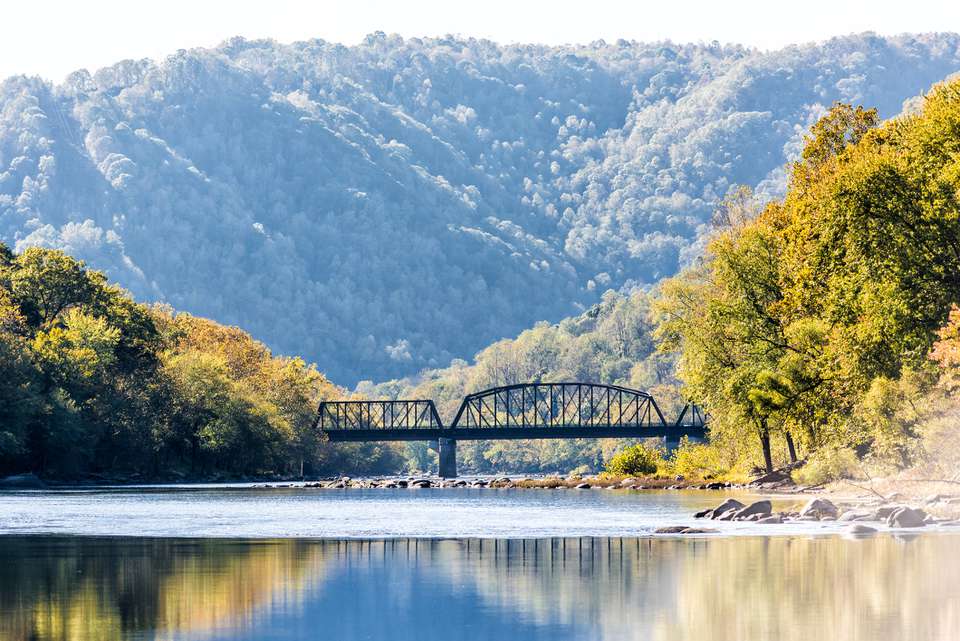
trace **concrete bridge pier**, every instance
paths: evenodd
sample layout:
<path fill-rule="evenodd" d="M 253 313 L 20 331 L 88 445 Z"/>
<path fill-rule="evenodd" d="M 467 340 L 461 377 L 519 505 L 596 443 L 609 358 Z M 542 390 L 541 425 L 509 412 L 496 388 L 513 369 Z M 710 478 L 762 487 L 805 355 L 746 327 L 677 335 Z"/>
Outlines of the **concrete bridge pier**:
<path fill-rule="evenodd" d="M 681 440 L 681 435 L 669 435 L 664 438 L 664 443 L 666 452 L 668 455 L 673 453 L 673 451 L 679 448 Z"/>
<path fill-rule="evenodd" d="M 440 478 L 453 478 L 457 477 L 456 440 L 448 438 L 438 438 L 439 472 Z"/>

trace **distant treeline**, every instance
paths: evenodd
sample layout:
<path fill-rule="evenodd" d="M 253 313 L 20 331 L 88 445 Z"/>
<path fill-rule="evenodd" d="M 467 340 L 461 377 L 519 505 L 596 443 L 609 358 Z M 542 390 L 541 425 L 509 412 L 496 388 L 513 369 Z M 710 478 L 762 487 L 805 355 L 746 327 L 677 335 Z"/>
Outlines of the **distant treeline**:
<path fill-rule="evenodd" d="M 330 446 L 320 442 L 311 426 L 318 400 L 340 394 L 315 367 L 297 358 L 274 357 L 266 347 L 241 330 L 163 308 L 136 304 L 126 292 L 106 282 L 105 276 L 60 251 L 29 247 L 19 255 L 0 245 L 0 475 L 28 471 L 55 478 L 231 478 L 270 474 L 295 475 L 345 469 L 372 472 L 397 470 L 406 464 L 399 450 L 374 446 Z"/>

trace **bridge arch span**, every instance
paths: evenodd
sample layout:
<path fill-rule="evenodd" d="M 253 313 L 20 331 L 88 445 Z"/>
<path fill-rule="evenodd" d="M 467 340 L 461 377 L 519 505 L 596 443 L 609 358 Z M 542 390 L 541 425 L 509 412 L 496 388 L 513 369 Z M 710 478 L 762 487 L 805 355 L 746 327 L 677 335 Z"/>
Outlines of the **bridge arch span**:
<path fill-rule="evenodd" d="M 499 386 L 470 394 L 465 397 L 450 428 L 592 428 L 602 426 L 608 429 L 623 427 L 627 428 L 658 427 L 667 424 L 653 396 L 645 392 L 615 385 L 576 382 L 528 383 Z"/>

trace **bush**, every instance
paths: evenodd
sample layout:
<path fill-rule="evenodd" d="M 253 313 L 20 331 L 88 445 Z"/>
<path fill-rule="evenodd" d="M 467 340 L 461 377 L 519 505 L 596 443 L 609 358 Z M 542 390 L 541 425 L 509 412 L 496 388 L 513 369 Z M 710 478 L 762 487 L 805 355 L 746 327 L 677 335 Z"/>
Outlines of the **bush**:
<path fill-rule="evenodd" d="M 820 485 L 844 478 L 853 478 L 857 476 L 860 469 L 860 463 L 854 451 L 848 448 L 838 447 L 825 447 L 816 451 L 811 457 L 806 464 L 792 472 L 791 476 L 797 484 L 812 486 Z"/>
<path fill-rule="evenodd" d="M 689 479 L 711 479 L 723 474 L 726 470 L 721 460 L 720 454 L 717 448 L 709 444 L 697 443 L 684 439 L 679 447 L 672 453 L 671 462 L 675 473 Z"/>
<path fill-rule="evenodd" d="M 613 456 L 606 466 L 608 472 L 617 476 L 627 476 L 650 475 L 655 474 L 665 462 L 661 450 L 649 447 L 642 444 L 637 444 L 623 450 Z"/>

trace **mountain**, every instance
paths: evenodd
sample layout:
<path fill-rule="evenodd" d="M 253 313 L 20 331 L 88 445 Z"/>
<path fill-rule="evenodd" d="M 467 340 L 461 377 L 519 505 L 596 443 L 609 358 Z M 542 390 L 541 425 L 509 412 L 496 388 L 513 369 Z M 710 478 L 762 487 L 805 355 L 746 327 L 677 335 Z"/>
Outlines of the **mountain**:
<path fill-rule="evenodd" d="M 867 33 L 767 53 L 732 45 L 623 42 L 553 47 L 452 38 L 408 39 L 376 33 L 354 48 L 317 40 L 290 44 L 233 39 L 214 49 L 182 50 L 162 61 L 125 61 L 92 74 L 79 70 L 60 84 L 15 76 L 0 84 L 0 239 L 20 250 L 32 244 L 65 249 L 117 280 L 141 300 L 155 300 L 223 322 L 241 325 L 279 352 L 305 355 L 341 383 L 401 376 L 462 357 L 545 318 L 554 322 L 597 302 L 604 290 L 650 283 L 673 272 L 701 250 L 698 242 L 716 203 L 735 184 L 751 185 L 764 198 L 783 193 L 786 163 L 798 153 L 806 129 L 836 100 L 879 107 L 881 117 L 897 114 L 907 99 L 960 68 L 960 35 L 939 34 L 880 37 Z"/>

